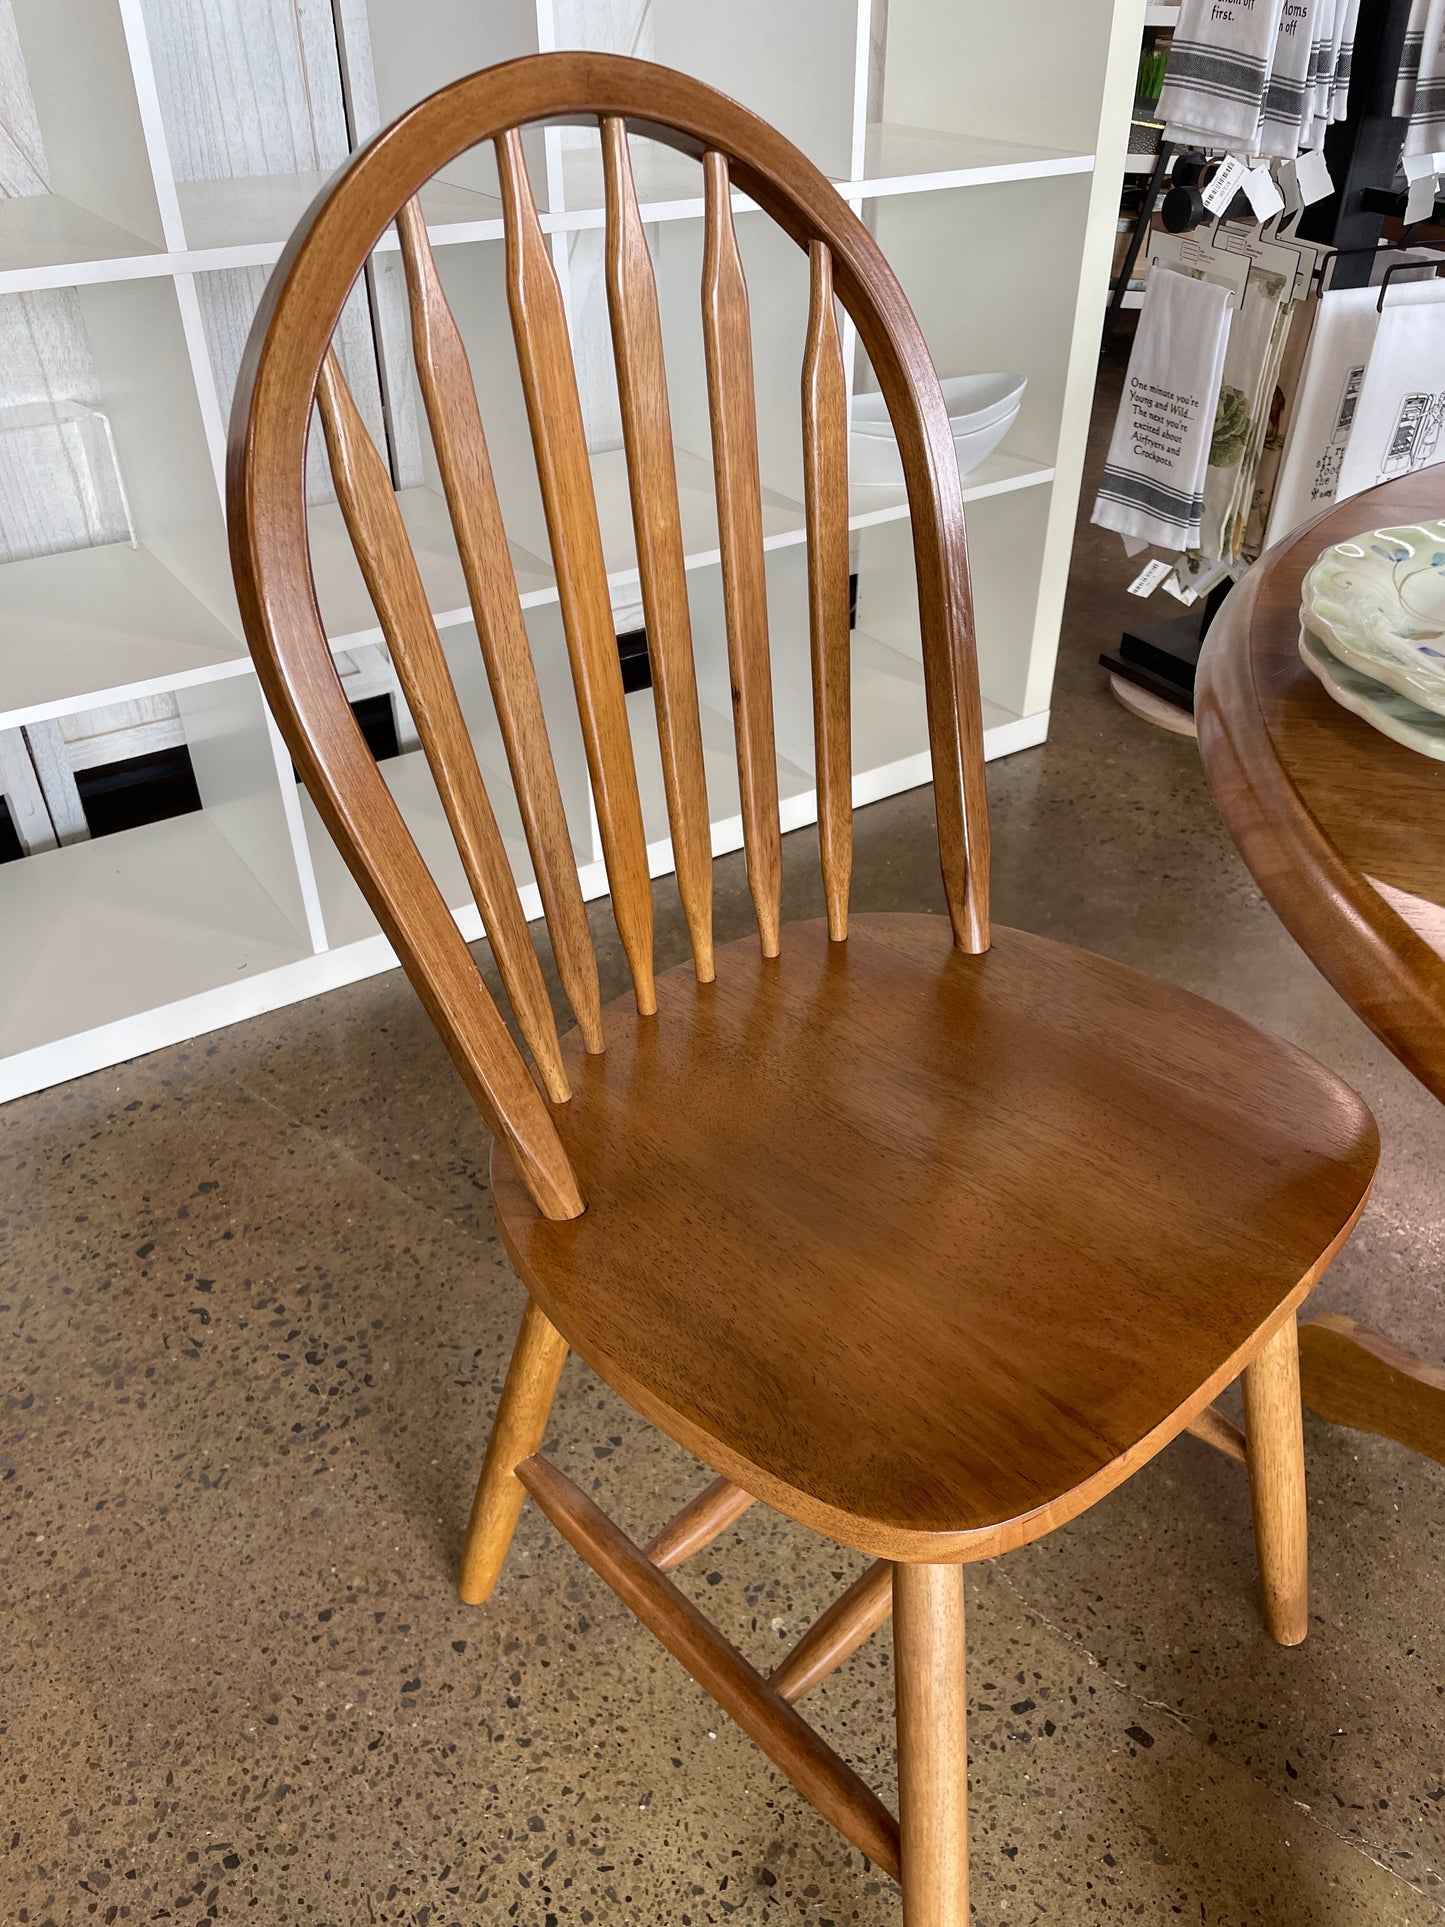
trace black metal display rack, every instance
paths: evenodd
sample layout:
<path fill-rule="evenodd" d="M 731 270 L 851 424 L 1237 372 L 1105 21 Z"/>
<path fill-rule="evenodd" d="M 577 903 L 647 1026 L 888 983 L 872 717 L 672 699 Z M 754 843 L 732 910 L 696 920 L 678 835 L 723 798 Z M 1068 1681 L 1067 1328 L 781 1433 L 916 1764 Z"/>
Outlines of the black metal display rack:
<path fill-rule="evenodd" d="M 1362 0 L 1357 28 L 1346 118 L 1328 129 L 1324 152 L 1335 191 L 1303 210 L 1294 228 L 1299 237 L 1335 251 L 1331 283 L 1332 287 L 1368 286 L 1386 218 L 1404 212 L 1404 198 L 1394 187 L 1407 123 L 1393 114 L 1395 88 L 1402 57 L 1411 0 Z M 1133 626 L 1123 634 L 1118 650 L 1102 654 L 1099 662 L 1113 673 L 1192 714 L 1195 674 L 1203 640 L 1232 583 L 1227 579 L 1184 617 Z M 1155 194 L 1148 195 L 1120 282 L 1125 286 L 1146 233 Z M 1163 160 L 1152 187 L 1162 184 Z"/>

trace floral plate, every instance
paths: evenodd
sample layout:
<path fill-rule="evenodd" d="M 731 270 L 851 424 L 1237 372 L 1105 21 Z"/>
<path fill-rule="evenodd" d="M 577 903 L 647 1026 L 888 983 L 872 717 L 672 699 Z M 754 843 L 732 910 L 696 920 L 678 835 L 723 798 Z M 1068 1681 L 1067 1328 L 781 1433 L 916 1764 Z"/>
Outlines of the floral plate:
<path fill-rule="evenodd" d="M 1420 707 L 1395 691 L 1334 657 L 1324 642 L 1302 625 L 1299 643 L 1300 658 L 1335 701 L 1396 742 L 1440 761 L 1445 761 L 1445 717 Z"/>
<path fill-rule="evenodd" d="M 1371 532 L 1327 548 L 1304 580 L 1301 615 L 1306 628 L 1325 643 L 1334 658 L 1436 715 L 1445 716 L 1445 520 Z"/>

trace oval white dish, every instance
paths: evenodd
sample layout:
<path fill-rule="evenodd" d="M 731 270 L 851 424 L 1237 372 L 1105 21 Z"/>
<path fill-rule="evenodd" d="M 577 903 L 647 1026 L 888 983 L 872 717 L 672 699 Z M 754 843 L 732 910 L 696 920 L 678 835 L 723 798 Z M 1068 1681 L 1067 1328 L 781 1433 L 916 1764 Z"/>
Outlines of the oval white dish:
<path fill-rule="evenodd" d="M 951 378 L 941 383 L 961 476 L 967 474 L 1000 444 L 1017 417 L 1028 378 L 1002 373 Z M 850 442 L 850 481 L 857 486 L 901 486 L 904 480 L 901 460 L 882 394 L 855 395 Z"/>

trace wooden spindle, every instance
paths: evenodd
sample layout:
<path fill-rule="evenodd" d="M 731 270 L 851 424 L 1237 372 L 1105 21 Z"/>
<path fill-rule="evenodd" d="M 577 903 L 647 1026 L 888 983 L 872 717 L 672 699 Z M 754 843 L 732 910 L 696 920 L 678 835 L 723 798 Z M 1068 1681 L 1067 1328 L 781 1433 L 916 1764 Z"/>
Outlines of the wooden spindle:
<path fill-rule="evenodd" d="M 747 873 L 764 955 L 777 956 L 780 943 L 781 855 L 776 758 L 770 671 L 759 462 L 748 297 L 732 214 L 727 156 L 713 149 L 704 155 L 705 231 L 703 279 L 703 329 L 716 483 L 719 532 Z"/>
<path fill-rule="evenodd" d="M 646 1557 L 662 1571 L 670 1571 L 710 1544 L 755 1502 L 750 1494 L 724 1478 L 718 1478 L 687 1505 L 659 1532 L 646 1548 Z"/>
<path fill-rule="evenodd" d="M 653 265 L 639 213 L 624 120 L 609 117 L 601 123 L 606 195 L 607 281 L 612 334 L 660 748 L 679 891 L 690 932 L 697 978 L 706 983 L 714 978 L 712 923 L 712 850 L 682 536 L 662 338 Z"/>
<path fill-rule="evenodd" d="M 852 858 L 847 402 L 842 352 L 833 299 L 831 254 L 825 243 L 810 243 L 811 301 L 802 380 L 803 445 L 814 729 L 820 852 L 830 939 L 845 940 Z"/>
<path fill-rule="evenodd" d="M 547 1517 L 623 1602 L 703 1686 L 832 1825 L 894 1878 L 900 1874 L 899 1827 L 877 1796 L 621 1530 L 578 1487 L 546 1459 L 535 1456 L 521 1462 L 514 1472 Z"/>
<path fill-rule="evenodd" d="M 587 1051 L 603 1049 L 598 971 L 537 680 L 468 357 L 440 280 L 417 199 L 406 202 L 397 220 L 409 293 L 415 363 L 476 627 L 556 963 Z"/>
<path fill-rule="evenodd" d="M 328 350 L 318 379 L 317 399 L 340 506 L 501 975 L 519 1025 L 553 1101 L 564 1102 L 570 1094 L 553 1015 L 504 846 L 473 749 L 388 472 L 346 384 L 334 349 Z"/>
<path fill-rule="evenodd" d="M 560 602 L 616 924 L 630 966 L 639 1012 L 655 1013 L 652 899 L 645 838 L 597 511 L 561 292 L 532 196 L 519 130 L 513 128 L 496 140 L 506 239 L 508 300 L 558 585 Z"/>
<path fill-rule="evenodd" d="M 792 1704 L 817 1685 L 856 1651 L 888 1616 L 892 1608 L 893 1566 L 887 1561 L 875 1561 L 804 1633 L 770 1676 L 770 1685 Z"/>

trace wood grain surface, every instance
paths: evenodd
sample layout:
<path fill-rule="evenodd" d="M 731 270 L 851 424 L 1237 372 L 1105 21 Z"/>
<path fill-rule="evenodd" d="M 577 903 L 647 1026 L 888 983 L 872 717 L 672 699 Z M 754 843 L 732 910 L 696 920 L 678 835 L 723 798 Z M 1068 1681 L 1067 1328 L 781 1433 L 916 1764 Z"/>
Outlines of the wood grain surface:
<path fill-rule="evenodd" d="M 782 866 L 756 410 L 748 293 L 734 226 L 727 155 L 713 149 L 704 156 L 705 216 L 702 315 L 726 624 L 746 866 L 763 953 L 774 957 L 779 947 Z"/>
<path fill-rule="evenodd" d="M 318 390 L 318 404 L 339 501 L 377 614 L 505 988 L 549 1095 L 554 1101 L 568 1096 L 555 1022 L 505 849 L 385 463 L 367 431 L 333 353 L 326 357 Z"/>
<path fill-rule="evenodd" d="M 511 129 L 495 142 L 506 238 L 508 298 L 585 748 L 615 920 L 630 969 L 639 1010 L 648 1015 L 653 1007 L 653 908 L 643 822 L 595 496 L 561 290 L 535 206 L 519 130 Z"/>
<path fill-rule="evenodd" d="M 556 963 L 587 1049 L 602 1049 L 598 971 L 515 575 L 468 357 L 438 273 L 417 199 L 404 206 L 397 221 L 409 294 L 414 360 L 494 705 Z"/>
<path fill-rule="evenodd" d="M 803 437 L 811 659 L 820 854 L 830 935 L 837 942 L 846 938 L 852 851 L 848 437 L 846 383 L 834 302 L 831 256 L 820 242 L 810 249 L 811 292 L 808 330 L 803 367 Z"/>
<path fill-rule="evenodd" d="M 1308 1058 L 1201 999 L 1080 951 L 1008 930 L 979 958 L 957 950 L 942 918 L 855 917 L 847 944 L 830 944 L 824 924 L 792 925 L 778 961 L 743 940 L 719 951 L 716 983 L 699 987 L 690 970 L 661 977 L 657 1021 L 643 1026 L 610 1005 L 606 1056 L 585 1059 L 565 1043 L 575 1096 L 555 1114 L 589 1204 L 578 1224 L 548 1224 L 498 1154 L 492 1168 L 500 1229 L 523 1277 L 561 1330 L 607 1381 L 714 1469 L 785 1512 L 875 1556 L 918 1560 L 983 1556 L 1025 1542 L 1085 1508 L 1176 1434 L 1232 1378 L 1320 1272 L 1362 1207 L 1378 1150 L 1373 1120 L 1355 1094 Z"/>
<path fill-rule="evenodd" d="M 711 833 L 666 372 L 654 270 L 639 212 L 624 120 L 611 116 L 602 125 L 606 205 L 607 289 L 645 625 L 676 875 L 699 981 L 713 976 Z"/>
<path fill-rule="evenodd" d="M 1435 1096 L 1445 1101 L 1445 764 L 1396 744 L 1332 701 L 1298 657 L 1301 584 L 1324 548 L 1369 530 L 1445 516 L 1445 465 L 1384 484 L 1336 506 L 1265 556 L 1225 601 L 1201 655 L 1196 700 L 1200 750 L 1219 810 L 1263 894 L 1317 968 L 1390 1049 Z"/>
<path fill-rule="evenodd" d="M 1301 1325 L 1299 1334 L 1301 1379 L 1304 1401 L 1315 1413 L 1334 1423 L 1387 1437 L 1445 1465 L 1445 1367 L 1424 1362 L 1379 1332 L 1343 1314 L 1326 1314 Z"/>

